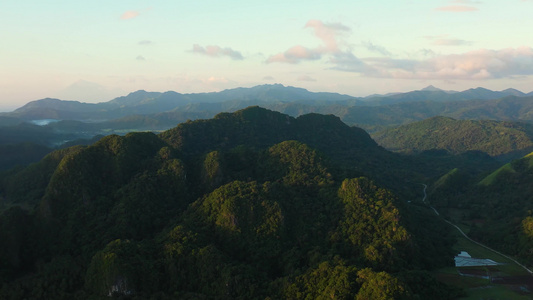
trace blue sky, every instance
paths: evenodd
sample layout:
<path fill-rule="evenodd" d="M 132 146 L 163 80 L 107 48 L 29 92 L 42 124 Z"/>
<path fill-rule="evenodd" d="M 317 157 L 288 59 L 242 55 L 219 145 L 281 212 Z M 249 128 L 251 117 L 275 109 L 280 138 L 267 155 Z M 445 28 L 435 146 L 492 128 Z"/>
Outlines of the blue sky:
<path fill-rule="evenodd" d="M 462 90 L 479 86 L 497 90 L 513 87 L 528 93 L 533 90 L 533 1 L 517 0 L 501 1 L 448 0 L 316 1 L 125 1 L 63 1 L 3 0 L 0 4 L 0 109 L 16 108 L 29 101 L 47 97 L 94 102 L 106 101 L 136 90 L 163 91 L 171 90 L 183 93 L 217 91 L 230 88 L 278 83 L 306 88 L 312 91 L 328 91 L 360 96 L 376 93 L 400 92 L 419 89 L 431 84 L 444 89 Z"/>

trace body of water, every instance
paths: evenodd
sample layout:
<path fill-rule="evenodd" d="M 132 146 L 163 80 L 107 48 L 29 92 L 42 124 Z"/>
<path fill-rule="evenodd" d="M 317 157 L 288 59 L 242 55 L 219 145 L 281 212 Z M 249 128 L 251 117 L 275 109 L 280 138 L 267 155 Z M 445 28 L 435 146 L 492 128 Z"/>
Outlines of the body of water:
<path fill-rule="evenodd" d="M 30 123 L 40 126 L 44 126 L 49 124 L 52 123 L 60 121 L 61 120 L 51 119 L 43 119 L 39 120 L 31 120 Z"/>

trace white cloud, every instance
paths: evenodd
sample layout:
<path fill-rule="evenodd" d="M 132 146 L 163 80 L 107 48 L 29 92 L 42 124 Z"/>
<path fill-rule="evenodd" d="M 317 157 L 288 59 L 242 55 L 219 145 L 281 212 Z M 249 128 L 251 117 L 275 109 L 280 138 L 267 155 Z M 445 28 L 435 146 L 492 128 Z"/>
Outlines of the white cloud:
<path fill-rule="evenodd" d="M 332 69 L 343 71 L 352 72 L 363 73 L 367 73 L 369 66 L 353 54 L 349 52 L 343 52 L 335 54 L 330 58 L 329 63 L 335 65 Z"/>
<path fill-rule="evenodd" d="M 426 36 L 426 39 L 430 40 L 432 45 L 443 46 L 463 46 L 470 45 L 473 43 L 472 42 L 464 40 L 451 37 L 447 35 L 440 35 L 438 36 Z"/>
<path fill-rule="evenodd" d="M 297 80 L 299 81 L 316 82 L 317 80 L 307 75 L 300 75 L 302 76 L 298 76 Z"/>
<path fill-rule="evenodd" d="M 468 41 L 460 39 L 436 39 L 438 40 L 434 40 L 432 44 L 434 45 L 443 46 L 458 46 L 471 45 L 472 43 Z"/>
<path fill-rule="evenodd" d="M 369 41 L 367 42 L 363 42 L 363 45 L 367 50 L 384 55 L 385 56 L 391 56 L 392 54 L 392 53 L 388 51 L 385 47 L 378 45 L 373 44 L 373 43 Z"/>

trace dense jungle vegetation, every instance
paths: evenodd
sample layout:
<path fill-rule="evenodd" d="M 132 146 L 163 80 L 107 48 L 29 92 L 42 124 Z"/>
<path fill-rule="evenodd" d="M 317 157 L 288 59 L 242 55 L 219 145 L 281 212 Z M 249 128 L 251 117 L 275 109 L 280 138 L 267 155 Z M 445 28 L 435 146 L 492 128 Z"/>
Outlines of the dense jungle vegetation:
<path fill-rule="evenodd" d="M 349 299 L 453 299 L 462 292 L 433 279 L 431 269 L 453 265 L 453 238 L 447 225 L 424 206 L 407 202 L 422 198 L 420 180 L 437 177 L 456 165 L 476 175 L 491 158 L 473 153 L 469 158 L 441 153 L 426 153 L 414 158 L 391 153 L 378 146 L 363 129 L 348 126 L 332 115 L 307 114 L 296 118 L 257 107 L 252 107 L 233 113 L 222 113 L 211 119 L 186 122 L 158 135 L 151 133 L 130 133 L 124 136 L 110 135 L 90 146 L 76 146 L 54 151 L 37 163 L 3 172 L 0 178 L 1 207 L 0 228 L 0 299 L 98 299 L 110 296 L 135 299 Z"/>

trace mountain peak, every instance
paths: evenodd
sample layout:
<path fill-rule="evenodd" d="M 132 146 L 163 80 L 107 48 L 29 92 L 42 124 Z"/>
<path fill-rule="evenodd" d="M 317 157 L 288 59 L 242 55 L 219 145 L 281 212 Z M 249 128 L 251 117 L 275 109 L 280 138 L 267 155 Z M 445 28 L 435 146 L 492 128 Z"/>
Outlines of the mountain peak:
<path fill-rule="evenodd" d="M 422 89 L 420 90 L 422 91 L 442 91 L 442 90 L 438 88 L 433 86 L 434 85 L 430 85 Z"/>
<path fill-rule="evenodd" d="M 525 96 L 525 93 L 522 92 L 516 89 L 512 88 L 507 88 L 509 89 L 502 90 L 501 92 L 506 94 L 507 95 L 521 96 Z"/>

